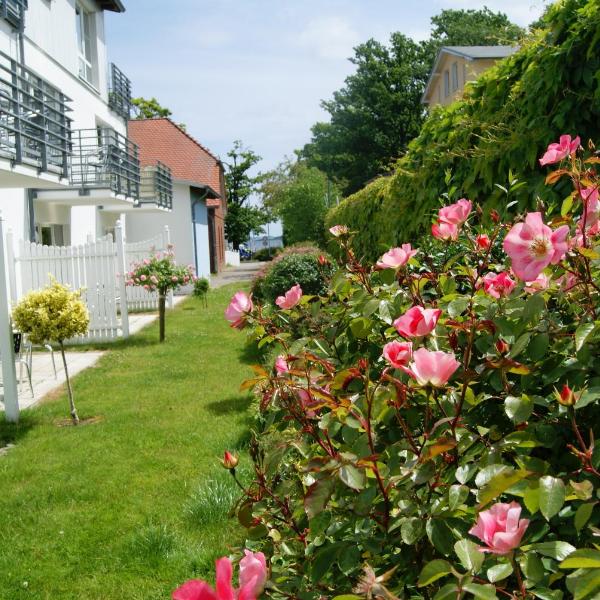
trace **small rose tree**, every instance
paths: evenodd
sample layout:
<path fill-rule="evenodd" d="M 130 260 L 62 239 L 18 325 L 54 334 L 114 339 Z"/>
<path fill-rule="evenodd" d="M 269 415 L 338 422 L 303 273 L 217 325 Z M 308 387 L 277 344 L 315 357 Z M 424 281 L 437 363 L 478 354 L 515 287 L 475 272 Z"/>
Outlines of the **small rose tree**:
<path fill-rule="evenodd" d="M 64 346 L 65 341 L 78 335 L 82 335 L 87 332 L 89 324 L 89 315 L 86 307 L 81 298 L 81 290 L 72 291 L 67 287 L 53 280 L 50 285 L 40 290 L 33 291 L 24 296 L 15 307 L 12 315 L 15 326 L 22 332 L 27 334 L 31 342 L 38 344 L 51 343 L 58 343 L 62 358 L 66 379 L 67 389 L 70 406 L 70 413 L 74 424 L 79 424 L 79 419 L 75 405 L 72 388 L 69 376 Z"/>
<path fill-rule="evenodd" d="M 267 592 L 273 598 L 493 599 L 592 600 L 600 597 L 600 451 L 594 442 L 600 435 L 600 179 L 596 169 L 600 161 L 592 146 L 585 153 L 578 138 L 564 136 L 541 157 L 542 166 L 558 164 L 546 179 L 565 198 L 561 205 L 549 205 L 510 221 L 494 210 L 485 215 L 471 200 L 454 198 L 432 218 L 431 236 L 388 250 L 374 266 L 362 263 L 352 251 L 352 232 L 342 225 L 331 228 L 343 258 L 325 296 L 307 296 L 293 288 L 275 305 L 256 306 L 246 294 L 237 293 L 226 314 L 234 327 L 247 328 L 262 348 L 272 348 L 272 362 L 255 367 L 256 375 L 244 387 L 254 387 L 260 400 L 257 434 L 249 446 L 255 474 L 239 505 L 238 518 L 248 529 L 247 545 L 267 554 L 273 574 Z M 505 188 L 507 206 L 520 183 L 511 180 Z"/>
<path fill-rule="evenodd" d="M 133 263 L 126 282 L 127 286 L 139 286 L 150 292 L 158 291 L 159 325 L 159 339 L 162 343 L 165 338 L 165 312 L 166 296 L 169 290 L 174 290 L 195 280 L 194 267 L 190 265 L 185 266 L 176 264 L 173 249 L 170 245 L 167 251 L 154 253 L 140 262 Z"/>

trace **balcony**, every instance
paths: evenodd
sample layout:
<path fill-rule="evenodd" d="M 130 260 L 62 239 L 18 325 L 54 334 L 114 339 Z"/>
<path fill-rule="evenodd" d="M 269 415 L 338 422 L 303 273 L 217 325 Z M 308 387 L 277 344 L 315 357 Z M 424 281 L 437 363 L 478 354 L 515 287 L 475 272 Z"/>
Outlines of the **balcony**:
<path fill-rule="evenodd" d="M 69 159 L 71 152 L 71 119 L 66 115 L 71 109 L 66 105 L 70 101 L 61 91 L 5 53 L 0 52 L 0 187 L 52 187 L 67 183 Z"/>
<path fill-rule="evenodd" d="M 24 27 L 25 12 L 28 7 L 28 3 L 27 0 L 0 0 L 0 17 L 7 21 L 16 31 L 23 31 Z"/>
<path fill-rule="evenodd" d="M 142 208 L 147 207 L 170 211 L 172 209 L 173 191 L 173 187 L 171 170 L 161 162 L 157 162 L 156 166 L 150 166 L 144 167 L 141 180 L 140 196 L 137 207 Z"/>
<path fill-rule="evenodd" d="M 70 205 L 114 205 L 118 207 L 132 206 L 138 201 L 140 194 L 140 168 L 138 146 L 121 134 L 109 128 L 98 128 L 96 129 L 74 130 L 72 136 L 73 153 L 71 160 L 71 188 L 67 190 L 38 192 L 38 198 Z"/>
<path fill-rule="evenodd" d="M 130 117 L 132 102 L 131 83 L 129 79 L 118 69 L 114 63 L 111 63 L 111 83 L 109 91 L 109 107 L 120 116 L 127 121 Z"/>

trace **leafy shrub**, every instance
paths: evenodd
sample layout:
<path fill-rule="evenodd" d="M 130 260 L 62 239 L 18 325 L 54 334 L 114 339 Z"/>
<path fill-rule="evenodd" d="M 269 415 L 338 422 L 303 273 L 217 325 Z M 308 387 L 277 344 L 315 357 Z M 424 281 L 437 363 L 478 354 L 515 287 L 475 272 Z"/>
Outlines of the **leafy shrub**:
<path fill-rule="evenodd" d="M 199 277 L 194 280 L 193 292 L 194 296 L 201 298 L 205 298 L 205 297 L 208 292 L 210 288 L 210 284 L 208 279 L 203 277 Z"/>
<path fill-rule="evenodd" d="M 442 193 L 449 192 L 452 200 L 457 190 L 464 196 L 482 199 L 485 208 L 503 208 L 507 203 L 502 187 L 507 188 L 506 179 L 518 178 L 523 185 L 511 197 L 513 213 L 535 207 L 539 194 L 548 206 L 557 205 L 569 192 L 564 184 L 548 191 L 537 168 L 536 149 L 549 143 L 557 129 L 567 132 L 577 131 L 586 138 L 597 139 L 600 135 L 600 54 L 596 51 L 600 26 L 600 9 L 597 0 L 566 0 L 552 6 L 544 19 L 546 27 L 533 35 L 518 52 L 484 73 L 477 81 L 468 85 L 464 100 L 433 110 L 417 138 L 410 143 L 408 153 L 400 160 L 393 176 L 379 179 L 333 208 L 326 219 L 327 228 L 337 223 L 346 224 L 357 233 L 354 241 L 356 254 L 373 260 L 386 248 L 421 234 L 428 229 L 432 215 L 441 203 Z"/>
<path fill-rule="evenodd" d="M 273 598 L 436 598 L 526 598 L 591 600 L 600 596 L 599 508 L 600 454 L 593 441 L 600 435 L 600 267 L 600 177 L 593 171 L 600 158 L 577 159 L 567 151 L 560 169 L 547 177 L 552 186 L 573 185 L 561 211 L 533 212 L 512 222 L 471 210 L 471 203 L 463 203 L 464 218 L 453 204 L 437 215 L 457 240 L 426 240 L 434 259 L 430 260 L 421 247 L 415 257 L 408 246 L 385 259 L 397 268 L 372 269 L 354 257 L 350 232 L 338 235 L 345 264 L 333 277 L 328 295 L 302 300 L 290 310 L 259 306 L 244 317 L 260 345 L 274 347 L 281 355 L 273 369 L 255 367 L 255 377 L 245 385 L 254 386 L 261 403 L 256 435 L 250 447 L 256 475 L 239 507 L 239 520 L 248 527 L 247 546 L 262 549 L 270 558 L 273 586 L 266 588 Z"/>
<path fill-rule="evenodd" d="M 271 260 L 281 252 L 282 248 L 263 248 L 255 252 L 254 252 L 252 256 L 253 260 L 260 261 L 262 262 Z"/>
<path fill-rule="evenodd" d="M 318 260 L 322 253 L 316 246 L 306 244 L 287 247 L 258 273 L 253 283 L 252 290 L 253 294 L 257 299 L 272 302 L 295 284 L 300 284 L 305 294 L 319 294 L 325 292 L 327 276 L 331 274 L 331 268 L 329 264 L 321 265 Z"/>

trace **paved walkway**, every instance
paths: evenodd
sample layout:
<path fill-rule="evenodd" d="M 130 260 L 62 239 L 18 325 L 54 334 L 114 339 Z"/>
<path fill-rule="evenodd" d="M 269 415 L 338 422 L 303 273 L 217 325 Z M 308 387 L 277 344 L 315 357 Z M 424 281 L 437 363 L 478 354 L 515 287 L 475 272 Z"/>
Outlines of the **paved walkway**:
<path fill-rule="evenodd" d="M 230 283 L 238 282 L 251 281 L 258 272 L 267 264 L 263 262 L 242 262 L 239 267 L 228 267 L 219 274 L 211 278 L 211 287 L 217 288 Z"/>
<path fill-rule="evenodd" d="M 52 354 L 48 351 L 34 352 L 32 359 L 32 377 L 33 395 L 24 369 L 17 364 L 17 376 L 20 380 L 19 387 L 19 405 L 22 410 L 38 404 L 46 395 L 60 389 L 64 389 L 66 381 L 60 352 L 54 352 L 54 359 L 55 371 L 52 360 Z M 251 281 L 265 263 L 257 262 L 244 262 L 238 267 L 229 267 L 211 279 L 211 287 L 217 288 L 229 283 Z M 73 377 L 85 369 L 90 368 L 104 355 L 105 351 L 66 352 L 66 357 L 70 376 Z M 129 315 L 130 334 L 133 335 L 154 321 L 158 317 L 157 312 L 151 313 L 135 313 Z M 185 300 L 186 295 L 174 296 L 174 306 Z M 4 409 L 0 399 L 0 411 Z"/>

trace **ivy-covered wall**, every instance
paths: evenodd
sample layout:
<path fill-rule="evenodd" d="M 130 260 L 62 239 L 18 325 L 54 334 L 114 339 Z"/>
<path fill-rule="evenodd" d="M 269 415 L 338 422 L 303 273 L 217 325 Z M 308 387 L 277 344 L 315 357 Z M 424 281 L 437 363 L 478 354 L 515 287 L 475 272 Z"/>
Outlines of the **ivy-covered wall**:
<path fill-rule="evenodd" d="M 415 240 L 430 224 L 434 213 L 440 205 L 443 193 L 450 192 L 450 201 L 465 197 L 502 211 L 514 211 L 536 206 L 540 196 L 550 211 L 560 209 L 560 203 L 568 191 L 557 185 L 551 193 L 543 189 L 545 172 L 537 162 L 547 145 L 564 133 L 581 136 L 583 144 L 589 140 L 600 141 L 600 0 L 564 0 L 555 4 L 545 18 L 546 28 L 537 32 L 524 42 L 520 51 L 496 65 L 468 87 L 464 99 L 444 108 L 435 109 L 425 123 L 419 136 L 414 140 L 392 176 L 379 179 L 343 201 L 328 214 L 327 225 L 345 224 L 356 231 L 355 248 L 359 255 L 373 259 L 392 245 Z M 508 188 L 509 174 L 525 183 L 508 198 L 502 187 Z"/>

